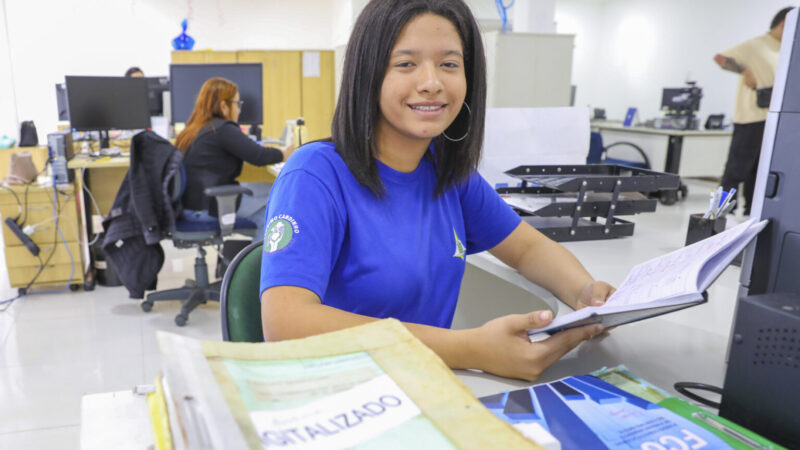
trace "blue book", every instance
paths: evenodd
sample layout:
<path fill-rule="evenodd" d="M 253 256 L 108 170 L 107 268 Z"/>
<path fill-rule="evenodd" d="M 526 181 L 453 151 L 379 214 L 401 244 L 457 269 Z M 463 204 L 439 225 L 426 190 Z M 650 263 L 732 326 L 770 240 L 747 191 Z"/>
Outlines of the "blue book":
<path fill-rule="evenodd" d="M 635 117 L 637 112 L 637 108 L 633 107 L 629 107 L 626 114 L 623 124 L 623 126 L 628 127 L 633 126 L 634 124 Z"/>
<path fill-rule="evenodd" d="M 582 375 L 491 396 L 480 398 L 484 405 L 498 417 L 511 424 L 526 423 L 537 423 L 559 440 L 563 449 L 612 449 L 679 448 L 730 449 L 729 445 L 714 433 L 663 407 L 624 391 L 598 378 Z"/>

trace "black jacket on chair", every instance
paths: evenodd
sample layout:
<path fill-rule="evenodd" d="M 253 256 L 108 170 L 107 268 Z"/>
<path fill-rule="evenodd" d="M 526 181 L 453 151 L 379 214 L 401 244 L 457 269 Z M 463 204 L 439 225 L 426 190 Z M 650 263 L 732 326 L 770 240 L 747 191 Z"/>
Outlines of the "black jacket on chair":
<path fill-rule="evenodd" d="M 150 131 L 143 131 L 132 138 L 130 150 L 130 166 L 117 194 L 111 210 L 103 222 L 105 237 L 102 245 L 108 262 L 114 267 L 119 278 L 128 290 L 131 298 L 143 298 L 145 289 L 153 287 L 164 261 L 164 253 L 159 242 L 175 229 L 175 222 L 180 212 L 180 201 L 170 199 L 170 184 L 180 172 L 183 156 L 170 142 Z"/>

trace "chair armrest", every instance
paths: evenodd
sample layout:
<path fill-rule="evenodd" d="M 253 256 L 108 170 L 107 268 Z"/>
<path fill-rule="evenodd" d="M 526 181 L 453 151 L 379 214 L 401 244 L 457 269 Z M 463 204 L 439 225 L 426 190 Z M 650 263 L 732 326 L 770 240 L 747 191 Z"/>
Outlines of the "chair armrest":
<path fill-rule="evenodd" d="M 222 236 L 226 236 L 232 234 L 236 219 L 236 202 L 237 196 L 241 194 L 252 195 L 252 191 L 248 188 L 237 185 L 224 185 L 222 186 L 209 187 L 204 189 L 204 194 L 209 197 L 213 197 L 216 199 L 219 224 Z"/>
<path fill-rule="evenodd" d="M 223 185 L 221 186 L 209 187 L 204 189 L 204 195 L 211 197 L 226 196 L 243 194 L 252 196 L 252 191 L 248 188 L 237 185 Z"/>

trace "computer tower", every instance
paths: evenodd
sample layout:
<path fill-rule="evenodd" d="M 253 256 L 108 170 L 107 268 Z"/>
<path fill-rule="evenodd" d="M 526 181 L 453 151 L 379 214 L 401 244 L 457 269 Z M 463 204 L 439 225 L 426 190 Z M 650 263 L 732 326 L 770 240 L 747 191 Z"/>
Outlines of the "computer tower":
<path fill-rule="evenodd" d="M 752 429 L 767 438 L 792 448 L 800 448 L 800 275 L 800 211 L 797 200 L 800 189 L 800 160 L 797 156 L 797 149 L 800 144 L 800 28 L 798 24 L 798 9 L 794 8 L 786 17 L 784 30 L 770 108 L 767 114 L 751 215 L 770 222 L 744 252 L 737 305 L 728 354 L 728 362 L 719 415 Z"/>
<path fill-rule="evenodd" d="M 73 148 L 72 133 L 70 129 L 48 134 L 47 139 L 49 154 L 53 170 L 55 184 L 65 184 L 70 183 L 73 179 L 72 174 L 67 167 L 67 161 L 73 156 Z"/>
<path fill-rule="evenodd" d="M 773 293 L 747 297 L 740 300 L 734 327 L 720 409 L 720 415 L 787 447 L 794 448 L 800 446 L 800 365 L 800 297 L 796 294 L 777 294 Z"/>

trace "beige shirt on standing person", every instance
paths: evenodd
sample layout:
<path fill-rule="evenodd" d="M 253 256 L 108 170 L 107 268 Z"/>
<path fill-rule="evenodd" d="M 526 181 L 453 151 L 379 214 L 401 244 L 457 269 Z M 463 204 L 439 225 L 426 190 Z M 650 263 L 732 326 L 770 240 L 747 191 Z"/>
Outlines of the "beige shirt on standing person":
<path fill-rule="evenodd" d="M 768 33 L 744 42 L 720 53 L 725 56 L 733 59 L 745 68 L 750 69 L 757 83 L 757 89 L 773 86 L 779 58 L 780 42 Z M 758 108 L 756 101 L 756 91 L 748 87 L 744 82 L 744 77 L 740 75 L 737 88 L 737 92 L 733 118 L 733 122 L 737 124 L 744 124 L 765 121 L 767 116 L 768 108 Z"/>

